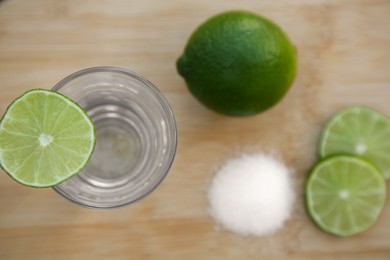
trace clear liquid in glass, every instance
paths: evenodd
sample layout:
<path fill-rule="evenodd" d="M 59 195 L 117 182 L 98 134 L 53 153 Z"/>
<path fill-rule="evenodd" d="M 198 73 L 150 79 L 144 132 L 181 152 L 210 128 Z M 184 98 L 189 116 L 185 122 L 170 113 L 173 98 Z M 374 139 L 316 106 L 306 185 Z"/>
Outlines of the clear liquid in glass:
<path fill-rule="evenodd" d="M 176 127 L 172 111 L 162 94 L 149 82 L 143 78 L 131 72 L 121 69 L 109 67 L 98 67 L 84 70 L 71 75 L 56 85 L 53 90 L 63 93 L 83 107 L 94 123 L 96 132 L 96 144 L 94 152 L 89 162 L 82 172 L 54 188 L 60 194 L 71 201 L 82 206 L 93 208 L 113 208 L 127 205 L 144 197 L 157 187 L 164 178 L 172 164 L 176 149 L 177 138 Z"/>

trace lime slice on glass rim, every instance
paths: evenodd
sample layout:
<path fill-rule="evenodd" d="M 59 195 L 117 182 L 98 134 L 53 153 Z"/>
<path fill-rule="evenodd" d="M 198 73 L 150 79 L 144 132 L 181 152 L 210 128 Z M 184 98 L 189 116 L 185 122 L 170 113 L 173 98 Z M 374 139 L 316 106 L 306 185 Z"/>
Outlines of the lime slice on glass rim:
<path fill-rule="evenodd" d="M 0 123 L 0 165 L 6 173 L 18 182 L 27 186 L 40 188 L 55 186 L 81 171 L 89 160 L 93 152 L 95 144 L 95 131 L 93 123 L 83 109 L 70 99 L 56 92 L 40 89 L 34 89 L 25 93 L 13 101 L 6 111 Z"/>
<path fill-rule="evenodd" d="M 357 106 L 344 109 L 333 116 L 324 128 L 320 143 L 320 157 L 325 158 L 331 155 L 342 154 L 346 154 L 357 155 L 370 161 L 376 165 L 382 172 L 386 179 L 390 179 L 390 120 L 383 115 L 369 108 Z"/>
<path fill-rule="evenodd" d="M 330 157 L 317 163 L 311 171 L 306 183 L 305 190 L 306 207 L 311 218 L 321 229 L 332 234 L 343 237 L 354 235 L 362 232 L 368 229 L 375 223 L 381 212 L 386 202 L 386 183 L 384 178 L 380 171 L 370 162 L 355 156 L 339 155 Z"/>

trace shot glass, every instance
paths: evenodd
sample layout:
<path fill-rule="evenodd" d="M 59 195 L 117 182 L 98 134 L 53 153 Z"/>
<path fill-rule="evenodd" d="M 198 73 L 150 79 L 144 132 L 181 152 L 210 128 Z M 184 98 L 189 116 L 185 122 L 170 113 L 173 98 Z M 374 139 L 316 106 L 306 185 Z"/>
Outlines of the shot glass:
<path fill-rule="evenodd" d="M 110 209 L 128 205 L 143 198 L 155 190 L 166 176 L 173 162 L 175 156 L 177 143 L 177 131 L 174 115 L 167 101 L 159 90 L 149 81 L 133 72 L 121 68 L 111 67 L 95 67 L 82 70 L 70 75 L 58 83 L 52 90 L 59 92 L 67 96 L 83 107 L 94 123 L 96 130 L 96 144 L 94 152 L 89 162 L 82 172 L 68 180 L 54 187 L 55 191 L 70 201 L 84 207 L 99 209 Z"/>

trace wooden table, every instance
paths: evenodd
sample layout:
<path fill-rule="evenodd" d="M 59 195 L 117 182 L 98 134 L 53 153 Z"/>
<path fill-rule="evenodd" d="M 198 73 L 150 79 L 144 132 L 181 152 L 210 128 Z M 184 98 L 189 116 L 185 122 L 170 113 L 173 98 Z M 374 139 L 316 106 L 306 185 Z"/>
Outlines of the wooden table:
<path fill-rule="evenodd" d="M 0 172 L 0 259 L 271 259 L 275 258 L 286 259 L 390 259 L 390 200 L 375 226 L 363 234 L 349 238 L 337 238 L 319 231 L 308 218 L 303 206 L 303 182 L 310 168 L 317 159 L 317 144 L 322 127 L 333 113 L 348 105 L 368 105 L 390 117 L 390 2 L 386 0 L 314 0 L 278 1 L 232 0 L 220 1 L 198 0 L 133 1 L 127 0 L 98 1 L 88 0 L 6 0 L 0 2 L 0 109 L 1 115 L 13 99 L 31 88 L 50 88 L 67 75 L 83 68 L 102 65 L 112 65 L 135 71 L 147 78 L 160 88 L 171 104 L 177 119 L 179 142 L 176 159 L 168 176 L 159 188 L 147 198 L 132 206 L 110 211 L 97 211 L 81 208 L 68 202 L 51 190 L 27 188 L 14 182 L 4 173 Z M 176 71 L 175 63 L 193 29 L 210 16 L 230 9 L 243 9 L 260 13 L 272 19 L 284 28 L 296 45 L 299 53 L 299 74 L 291 90 L 279 104 L 270 110 L 257 116 L 242 118 L 227 117 L 208 110 L 195 100 Z M 276 153 L 293 169 L 298 197 L 292 216 L 283 229 L 270 236 L 260 237 L 241 237 L 219 228 L 209 216 L 206 195 L 207 186 L 216 169 L 232 156 L 251 150 L 258 150 Z"/>

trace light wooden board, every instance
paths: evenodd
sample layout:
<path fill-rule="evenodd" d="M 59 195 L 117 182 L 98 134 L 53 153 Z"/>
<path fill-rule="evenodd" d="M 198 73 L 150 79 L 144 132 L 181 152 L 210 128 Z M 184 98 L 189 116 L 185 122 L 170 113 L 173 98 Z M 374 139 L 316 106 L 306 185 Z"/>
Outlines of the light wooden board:
<path fill-rule="evenodd" d="M 159 87 L 171 104 L 177 119 L 179 142 L 176 159 L 168 177 L 152 195 L 132 206 L 112 211 L 97 211 L 80 208 L 67 202 L 50 189 L 32 189 L 17 184 L 0 171 L 0 259 L 187 259 L 330 259 L 390 259 L 390 200 L 376 225 L 366 233 L 346 239 L 335 238 L 318 230 L 308 218 L 303 207 L 302 184 L 310 168 L 317 158 L 316 148 L 321 129 L 328 118 L 339 109 L 351 105 L 368 105 L 390 116 L 390 2 L 386 0 L 352 0 L 348 1 L 304 0 L 286 1 L 231 0 L 221 1 L 199 0 L 132 1 L 128 0 L 33 0 L 6 0 L 0 2 L 0 113 L 4 112 L 8 104 L 20 94 L 32 88 L 50 88 L 67 75 L 83 68 L 102 65 L 118 66 L 138 72 Z M 250 10 L 267 16 L 282 26 L 296 45 L 299 53 L 299 74 L 291 90 L 277 106 L 258 116 L 243 118 L 226 117 L 207 110 L 191 96 L 175 69 L 175 63 L 193 29 L 211 15 L 230 9 Z M 229 158 L 242 152 L 255 149 L 276 153 L 293 169 L 298 198 L 293 215 L 283 229 L 273 235 L 264 237 L 241 237 L 219 228 L 209 216 L 205 190 L 216 169 Z"/>

